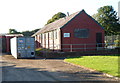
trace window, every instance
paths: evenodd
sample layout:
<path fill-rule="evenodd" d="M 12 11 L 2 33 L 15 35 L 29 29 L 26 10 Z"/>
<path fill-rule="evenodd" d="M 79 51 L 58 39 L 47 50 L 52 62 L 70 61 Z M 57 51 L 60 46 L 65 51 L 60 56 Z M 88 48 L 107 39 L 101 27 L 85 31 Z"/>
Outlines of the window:
<path fill-rule="evenodd" d="M 75 29 L 74 32 L 74 36 L 78 38 L 88 38 L 89 34 L 89 29 Z"/>
<path fill-rule="evenodd" d="M 64 33 L 64 37 L 70 37 L 70 33 Z"/>
<path fill-rule="evenodd" d="M 55 34 L 57 40 L 57 30 L 56 32 L 56 36 Z"/>
<path fill-rule="evenodd" d="M 55 38 L 54 37 L 54 31 L 52 31 L 51 34 L 51 39 Z"/>
<path fill-rule="evenodd" d="M 50 33 L 49 31 L 49 39 L 53 39 L 54 33 L 52 30 Z"/>
<path fill-rule="evenodd" d="M 41 44 L 42 42 L 42 33 L 41 35 Z"/>

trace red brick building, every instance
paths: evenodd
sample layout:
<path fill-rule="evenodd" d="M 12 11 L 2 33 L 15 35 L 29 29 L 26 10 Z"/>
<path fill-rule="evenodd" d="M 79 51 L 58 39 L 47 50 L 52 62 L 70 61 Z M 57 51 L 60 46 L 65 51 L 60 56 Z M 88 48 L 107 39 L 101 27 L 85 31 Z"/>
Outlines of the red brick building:
<path fill-rule="evenodd" d="M 104 43 L 104 30 L 102 26 L 89 15 L 83 10 L 78 12 L 77 12 L 70 15 L 64 18 L 62 18 L 54 22 L 47 25 L 42 28 L 32 36 L 35 36 L 36 44 L 36 48 L 40 48 L 40 47 L 49 49 L 53 50 L 70 51 L 83 51 L 92 50 L 96 50 L 96 47 L 100 47 L 104 46 L 99 43 Z M 97 45 L 98 44 L 100 45 Z"/>
<path fill-rule="evenodd" d="M 21 34 L 0 34 L 0 52 L 6 53 L 10 53 L 11 52 L 10 45 L 10 39 L 14 37 L 20 37 L 24 35 Z"/>

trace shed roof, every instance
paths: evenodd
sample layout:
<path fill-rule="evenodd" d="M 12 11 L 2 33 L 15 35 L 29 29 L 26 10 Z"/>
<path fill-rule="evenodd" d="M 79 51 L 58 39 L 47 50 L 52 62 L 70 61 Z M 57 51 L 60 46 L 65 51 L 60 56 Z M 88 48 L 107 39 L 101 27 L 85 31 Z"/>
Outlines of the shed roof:
<path fill-rule="evenodd" d="M 7 34 L 4 36 L 23 36 L 23 34 Z"/>
<path fill-rule="evenodd" d="M 7 34 L 0 34 L 0 36 L 23 36 L 23 34 L 11 34 L 5 33 Z"/>

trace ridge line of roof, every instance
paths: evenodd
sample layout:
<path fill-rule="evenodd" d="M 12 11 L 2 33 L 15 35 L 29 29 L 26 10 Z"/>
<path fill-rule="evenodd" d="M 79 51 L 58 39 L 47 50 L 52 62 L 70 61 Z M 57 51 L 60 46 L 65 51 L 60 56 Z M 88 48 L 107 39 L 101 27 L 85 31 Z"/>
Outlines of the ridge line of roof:
<path fill-rule="evenodd" d="M 64 27 L 67 23 L 68 25 L 68 22 L 69 22 L 82 12 L 85 12 L 83 8 L 82 10 L 74 13 L 66 17 L 62 18 L 60 18 L 60 19 L 53 22 L 47 25 L 46 25 L 35 33 L 36 34 L 31 35 L 33 36 L 37 35 L 37 34 L 41 32 L 39 31 L 43 32 L 41 31 L 47 28 L 46 27 L 56 23 L 61 20 L 62 22 L 63 20 L 67 22 L 58 28 L 60 28 Z M 67 19 L 68 21 L 66 21 Z M 72 17 L 72 15 L 73 15 L 73 16 Z M 71 18 L 70 19 L 70 17 L 71 17 Z"/>
<path fill-rule="evenodd" d="M 80 10 L 82 11 L 78 11 L 80 12 L 78 13 L 71 19 L 65 24 L 60 28 L 63 28 L 65 26 L 75 18 L 77 18 L 75 17 L 79 15 L 83 12 L 87 13 L 84 11 L 84 9 Z"/>

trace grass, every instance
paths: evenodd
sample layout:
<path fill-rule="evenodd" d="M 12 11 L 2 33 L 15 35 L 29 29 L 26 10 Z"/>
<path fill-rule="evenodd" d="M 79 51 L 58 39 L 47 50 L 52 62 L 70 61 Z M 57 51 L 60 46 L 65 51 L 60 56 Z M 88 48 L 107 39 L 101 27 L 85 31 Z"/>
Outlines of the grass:
<path fill-rule="evenodd" d="M 35 54 L 38 56 L 43 56 L 43 51 L 46 52 L 50 52 L 50 50 L 48 49 L 39 48 L 35 49 Z"/>
<path fill-rule="evenodd" d="M 85 56 L 73 58 L 68 58 L 64 60 L 67 62 L 69 62 L 74 64 L 83 66 L 89 68 L 102 72 L 112 75 L 118 77 L 120 77 L 120 75 L 118 73 L 118 56 L 120 56 L 120 55 L 109 55 L 111 56 L 107 55 L 105 56 Z"/>

